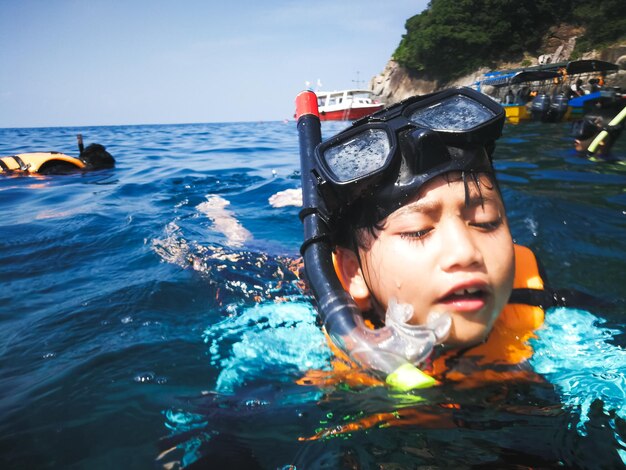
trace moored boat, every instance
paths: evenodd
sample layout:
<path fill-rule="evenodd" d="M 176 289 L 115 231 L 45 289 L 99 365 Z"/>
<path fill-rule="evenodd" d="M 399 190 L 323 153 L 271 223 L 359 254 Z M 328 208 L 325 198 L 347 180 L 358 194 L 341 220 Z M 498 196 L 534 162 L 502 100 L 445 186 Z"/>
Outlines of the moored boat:
<path fill-rule="evenodd" d="M 508 122 L 516 123 L 527 120 L 539 120 L 543 122 L 554 122 L 578 119 L 593 105 L 600 100 L 605 101 L 616 94 L 617 90 L 605 87 L 604 78 L 607 74 L 617 71 L 619 67 L 615 64 L 599 60 L 578 60 L 574 61 L 557 63 L 524 68 L 489 72 L 483 79 L 474 84 L 481 91 L 487 91 L 482 88 L 486 86 L 494 87 L 487 93 L 505 108 Z"/>
<path fill-rule="evenodd" d="M 385 104 L 373 98 L 372 92 L 368 90 L 352 89 L 328 92 L 320 91 L 315 92 L 317 96 L 320 120 L 356 120 L 373 113 L 383 108 Z"/>
<path fill-rule="evenodd" d="M 568 80 L 571 89 L 576 91 L 568 102 L 568 120 L 575 120 L 582 119 L 584 115 L 600 107 L 606 108 L 613 107 L 620 109 L 623 97 L 621 90 L 604 86 L 604 78 L 607 74 L 616 72 L 619 68 L 617 64 L 598 60 L 576 60 L 568 63 L 563 71 L 564 79 Z"/>
<path fill-rule="evenodd" d="M 548 111 L 550 107 L 550 98 L 544 93 L 537 93 L 544 85 L 558 79 L 560 75 L 557 71 L 547 70 L 513 70 L 511 71 L 493 72 L 478 84 L 480 88 L 485 85 L 494 87 L 495 92 L 493 98 L 500 101 L 505 110 L 507 122 L 516 124 L 520 122 L 535 119 L 541 119 Z M 501 96 L 505 87 L 507 91 L 505 96 Z"/>

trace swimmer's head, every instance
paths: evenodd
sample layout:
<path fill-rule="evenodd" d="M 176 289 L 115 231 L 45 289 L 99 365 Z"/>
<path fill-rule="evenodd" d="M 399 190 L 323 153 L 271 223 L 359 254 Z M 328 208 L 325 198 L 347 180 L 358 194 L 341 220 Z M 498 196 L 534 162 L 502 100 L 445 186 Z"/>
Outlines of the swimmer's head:
<path fill-rule="evenodd" d="M 620 135 L 623 129 L 623 123 L 617 126 L 613 127 L 608 126 L 611 121 L 616 114 L 614 110 L 606 109 L 602 108 L 584 116 L 583 119 L 576 121 L 572 124 L 571 135 L 574 139 L 574 147 L 577 152 L 585 154 L 597 135 L 604 129 L 608 130 L 608 135 L 598 147 L 595 154 L 600 155 L 607 155 Z"/>
<path fill-rule="evenodd" d="M 453 89 L 405 101 L 355 123 L 352 127 L 323 143 L 316 150 L 318 189 L 326 205 L 327 219 L 334 236 L 338 272 L 346 289 L 365 313 L 369 311 L 371 320 L 382 321 L 391 300 L 410 305 L 413 311 L 412 324 L 425 324 L 430 313 L 446 313 L 452 318 L 452 325 L 447 343 L 452 346 L 469 346 L 485 339 L 511 292 L 514 272 L 513 245 L 500 192 L 495 177 L 491 157 L 504 122 L 504 111 L 500 106 L 480 93 L 467 89 Z"/>
<path fill-rule="evenodd" d="M 111 168 L 115 167 L 115 161 L 111 154 L 107 152 L 104 146 L 96 143 L 92 143 L 82 150 L 78 158 L 86 165 L 86 169 L 91 170 L 97 170 Z"/>

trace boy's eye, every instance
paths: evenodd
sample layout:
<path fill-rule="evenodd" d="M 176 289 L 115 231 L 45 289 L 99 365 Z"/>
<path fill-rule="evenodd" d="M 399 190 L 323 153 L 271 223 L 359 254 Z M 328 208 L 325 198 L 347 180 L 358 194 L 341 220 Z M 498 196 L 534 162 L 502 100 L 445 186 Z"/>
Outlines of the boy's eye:
<path fill-rule="evenodd" d="M 409 232 L 405 232 L 401 233 L 401 238 L 411 240 L 419 240 L 424 238 L 431 230 L 432 229 L 426 229 L 424 230 L 415 231 Z"/>
<path fill-rule="evenodd" d="M 502 219 L 503 218 L 499 217 L 495 220 L 484 222 L 473 222 L 469 225 L 488 231 L 489 231 L 497 229 L 502 223 Z"/>

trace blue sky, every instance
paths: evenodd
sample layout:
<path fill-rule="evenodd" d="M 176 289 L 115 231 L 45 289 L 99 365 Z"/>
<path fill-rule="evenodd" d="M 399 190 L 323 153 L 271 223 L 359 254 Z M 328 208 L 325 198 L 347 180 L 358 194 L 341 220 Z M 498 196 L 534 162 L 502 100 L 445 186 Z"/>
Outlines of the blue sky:
<path fill-rule="evenodd" d="M 371 77 L 382 71 L 405 32 L 404 21 L 426 8 L 427 0 L 298 1 L 294 0 L 239 1 L 161 0 L 0 0 L 0 127 L 31 127 L 280 120 L 293 117 L 293 99 L 308 81 L 314 84 L 320 79 L 325 90 L 356 87 L 358 79 L 366 86 Z"/>

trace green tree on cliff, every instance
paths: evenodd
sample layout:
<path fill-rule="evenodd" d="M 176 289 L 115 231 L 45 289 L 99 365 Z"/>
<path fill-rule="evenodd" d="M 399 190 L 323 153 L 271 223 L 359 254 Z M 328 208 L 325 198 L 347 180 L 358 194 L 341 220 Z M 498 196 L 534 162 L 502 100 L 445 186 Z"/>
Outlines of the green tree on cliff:
<path fill-rule="evenodd" d="M 604 0 L 594 2 L 575 0 L 572 16 L 572 20 L 586 27 L 586 34 L 577 40 L 576 48 L 580 53 L 622 39 L 626 38 L 626 1 L 622 0 Z"/>
<path fill-rule="evenodd" d="M 536 53 L 543 37 L 550 26 L 564 22 L 579 24 L 587 28 L 587 33 L 582 40 L 594 45 L 603 40 L 613 40 L 626 33 L 624 8 L 626 4 L 623 0 L 597 0 L 593 2 L 578 0 L 431 0 L 426 10 L 406 21 L 406 32 L 394 54 L 394 59 L 409 69 L 426 72 L 436 78 L 452 78 L 476 69 L 481 66 L 491 66 L 498 60 L 519 60 L 525 52 Z"/>

